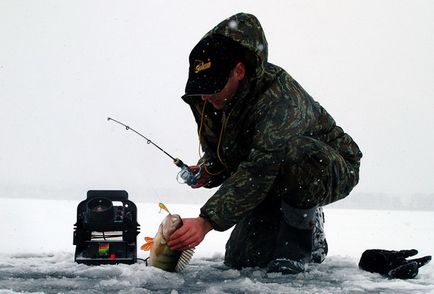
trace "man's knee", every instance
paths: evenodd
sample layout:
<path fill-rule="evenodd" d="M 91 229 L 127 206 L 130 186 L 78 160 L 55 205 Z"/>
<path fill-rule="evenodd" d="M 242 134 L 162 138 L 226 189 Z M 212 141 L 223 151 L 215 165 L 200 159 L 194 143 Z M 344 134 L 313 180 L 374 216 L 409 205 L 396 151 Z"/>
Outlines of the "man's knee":
<path fill-rule="evenodd" d="M 293 207 L 304 208 L 311 208 L 320 205 L 325 205 L 343 198 L 347 196 L 358 180 L 358 171 L 348 164 L 342 156 L 334 149 L 320 141 L 307 137 L 300 137 L 295 139 L 288 151 L 286 162 L 282 166 L 280 174 L 276 182 L 277 191 L 287 203 Z"/>

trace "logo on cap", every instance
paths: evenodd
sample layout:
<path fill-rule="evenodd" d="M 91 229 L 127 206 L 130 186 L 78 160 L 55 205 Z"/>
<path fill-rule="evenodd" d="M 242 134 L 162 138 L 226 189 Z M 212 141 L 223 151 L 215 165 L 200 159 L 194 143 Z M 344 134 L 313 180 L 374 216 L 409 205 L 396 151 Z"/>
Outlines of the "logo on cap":
<path fill-rule="evenodd" d="M 195 60 L 194 65 L 195 73 L 197 74 L 202 71 L 207 69 L 211 68 L 211 62 L 209 58 L 208 59 L 206 63 L 204 61 L 200 60 Z"/>

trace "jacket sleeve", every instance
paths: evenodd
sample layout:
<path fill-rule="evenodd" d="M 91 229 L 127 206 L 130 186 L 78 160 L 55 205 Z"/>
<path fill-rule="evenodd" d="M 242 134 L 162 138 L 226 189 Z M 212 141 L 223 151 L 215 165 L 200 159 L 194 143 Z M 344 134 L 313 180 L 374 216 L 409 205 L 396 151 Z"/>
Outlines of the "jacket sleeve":
<path fill-rule="evenodd" d="M 215 230 L 220 231 L 226 230 L 237 223 L 263 201 L 268 194 L 279 172 L 281 164 L 285 161 L 288 139 L 293 136 L 303 132 L 307 121 L 302 116 L 304 110 L 302 105 L 288 97 L 280 99 L 274 99 L 272 103 L 257 106 L 255 130 L 256 134 L 253 138 L 250 154 L 246 160 L 240 163 L 237 169 L 220 187 L 217 191 L 205 204 L 201 209 L 201 216 L 209 220 Z"/>

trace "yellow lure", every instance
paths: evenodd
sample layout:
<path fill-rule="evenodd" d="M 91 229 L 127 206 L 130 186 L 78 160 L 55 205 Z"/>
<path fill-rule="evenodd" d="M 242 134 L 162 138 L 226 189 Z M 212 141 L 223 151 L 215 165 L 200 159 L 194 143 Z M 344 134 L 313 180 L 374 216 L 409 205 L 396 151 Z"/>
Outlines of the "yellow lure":
<path fill-rule="evenodd" d="M 167 208 L 164 204 L 160 202 L 159 204 L 160 210 L 161 213 L 161 210 L 165 210 L 166 212 L 170 214 L 170 213 Z"/>

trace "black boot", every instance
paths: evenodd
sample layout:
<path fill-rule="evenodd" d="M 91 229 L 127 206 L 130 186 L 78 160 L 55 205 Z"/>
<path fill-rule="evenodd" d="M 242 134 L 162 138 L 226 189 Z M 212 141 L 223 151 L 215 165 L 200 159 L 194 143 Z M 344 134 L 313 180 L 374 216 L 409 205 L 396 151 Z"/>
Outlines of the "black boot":
<path fill-rule="evenodd" d="M 312 238 L 313 230 L 309 230 L 297 229 L 288 225 L 282 220 L 277 242 L 272 261 L 268 265 L 267 272 L 280 272 L 284 274 L 295 274 L 306 271 L 307 264 L 310 260 L 312 247 Z"/>
<path fill-rule="evenodd" d="M 322 207 L 318 207 L 315 212 L 315 226 L 313 236 L 313 246 L 312 253 L 311 262 L 316 263 L 322 263 L 326 257 L 328 252 L 328 245 L 325 237 L 324 226 L 325 220 L 323 211 Z"/>
<path fill-rule="evenodd" d="M 306 270 L 307 264 L 311 261 L 314 242 L 314 238 L 316 219 L 315 219 L 317 208 L 305 209 L 299 209 L 288 206 L 285 202 L 282 201 L 282 218 L 276 243 L 276 247 L 274 251 L 272 260 L 268 265 L 267 272 L 280 272 L 284 274 L 294 274 L 302 272 Z"/>

